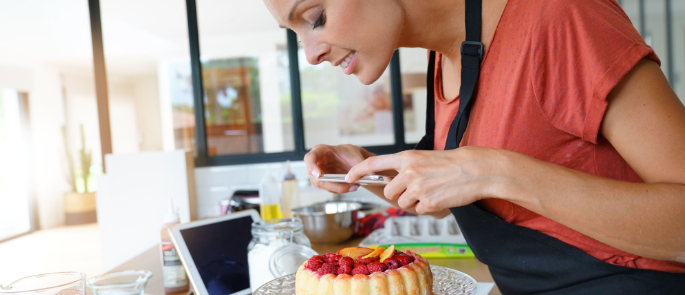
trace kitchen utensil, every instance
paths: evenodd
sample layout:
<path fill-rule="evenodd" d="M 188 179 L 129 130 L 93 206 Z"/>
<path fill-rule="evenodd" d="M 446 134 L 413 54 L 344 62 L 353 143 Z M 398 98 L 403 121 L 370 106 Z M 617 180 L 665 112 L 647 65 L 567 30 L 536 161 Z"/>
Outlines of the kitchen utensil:
<path fill-rule="evenodd" d="M 437 219 L 430 216 L 411 216 L 391 217 L 386 220 L 384 224 L 384 228 L 377 229 L 360 243 L 360 247 L 373 247 L 385 245 L 395 245 L 396 248 L 401 251 L 409 250 L 420 254 L 425 257 L 432 258 L 475 257 L 468 245 L 460 230 L 454 216 L 451 215 L 442 219 Z"/>
<path fill-rule="evenodd" d="M 86 279 L 85 274 L 76 272 L 60 272 L 58 273 L 52 273 L 29 276 L 15 281 L 5 287 L 0 284 L 0 294 L 5 295 L 13 294 L 14 295 L 62 295 L 86 295 L 85 283 Z"/>
<path fill-rule="evenodd" d="M 478 294 L 478 289 L 477 282 L 470 276 L 459 271 L 443 267 L 431 265 L 431 269 L 434 278 L 433 283 L 433 295 L 473 295 Z M 271 281 L 256 290 L 252 295 L 295 295 L 296 286 L 295 279 L 295 274 L 291 274 Z"/>
<path fill-rule="evenodd" d="M 341 201 L 358 203 L 362 206 L 359 209 L 360 212 L 365 214 L 370 214 L 380 212 L 385 210 L 380 210 L 381 205 L 377 203 L 373 203 L 368 201 L 361 198 L 353 198 L 347 197 L 343 195 L 337 195 L 335 196 L 339 198 L 333 199 L 336 201 Z"/>
<path fill-rule="evenodd" d="M 393 177 L 388 176 L 374 175 L 367 175 L 354 182 L 354 184 L 363 185 L 376 185 L 380 186 L 384 185 L 389 184 Z M 329 182 L 337 182 L 344 183 L 348 182 L 345 179 L 346 174 L 325 174 L 316 180 L 322 181 Z"/>
<path fill-rule="evenodd" d="M 360 243 L 362 247 L 381 244 L 412 243 L 410 242 L 432 243 L 466 244 L 466 241 L 459 228 L 453 214 L 441 219 L 437 219 L 431 216 L 409 216 L 391 217 L 385 220 L 384 229 L 378 229 Z"/>
<path fill-rule="evenodd" d="M 220 205 L 221 209 L 221 216 L 228 214 L 232 212 L 237 212 L 249 209 L 253 209 L 259 212 L 260 208 L 261 201 L 257 190 L 236 190 L 230 198 L 221 201 Z"/>
<path fill-rule="evenodd" d="M 116 272 L 102 275 L 88 279 L 87 282 L 88 287 L 90 288 L 94 295 L 144 295 L 146 286 L 152 275 L 152 271 L 142 270 L 125 270 L 127 271 Z"/>
<path fill-rule="evenodd" d="M 305 235 L 314 243 L 330 243 L 335 244 L 345 241 L 351 237 L 356 226 L 358 210 L 362 207 L 359 203 L 351 202 L 327 202 L 323 203 L 318 203 L 310 206 L 293 209 L 293 215 L 298 217 L 303 221 Z"/>

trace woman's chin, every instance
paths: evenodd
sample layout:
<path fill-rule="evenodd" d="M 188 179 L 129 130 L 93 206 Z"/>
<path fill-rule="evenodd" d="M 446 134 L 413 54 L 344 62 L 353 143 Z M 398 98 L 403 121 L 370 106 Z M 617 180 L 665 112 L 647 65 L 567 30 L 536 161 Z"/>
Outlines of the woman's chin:
<path fill-rule="evenodd" d="M 384 71 L 379 72 L 381 73 L 376 73 L 370 74 L 365 71 L 361 71 L 357 73 L 353 73 L 361 83 L 365 85 L 369 85 L 375 82 L 381 77 L 384 72 Z"/>

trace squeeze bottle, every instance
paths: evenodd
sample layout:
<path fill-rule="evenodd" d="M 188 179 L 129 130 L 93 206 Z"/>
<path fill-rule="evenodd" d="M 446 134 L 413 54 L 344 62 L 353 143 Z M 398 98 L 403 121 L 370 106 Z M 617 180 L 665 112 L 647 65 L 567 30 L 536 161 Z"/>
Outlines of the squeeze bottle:
<path fill-rule="evenodd" d="M 280 193 L 278 187 L 278 183 L 275 178 L 271 175 L 270 170 L 267 170 L 267 174 L 265 176 L 262 180 L 259 187 L 259 194 L 261 201 L 260 208 L 262 221 L 263 220 L 275 218 L 282 218 L 281 203 Z"/>
<path fill-rule="evenodd" d="M 291 209 L 300 207 L 300 202 L 299 187 L 298 182 L 293 173 L 291 172 L 290 161 L 286 161 L 286 167 L 287 171 L 282 182 L 282 199 L 283 207 L 282 209 L 283 217 L 288 218 L 292 217 Z"/>

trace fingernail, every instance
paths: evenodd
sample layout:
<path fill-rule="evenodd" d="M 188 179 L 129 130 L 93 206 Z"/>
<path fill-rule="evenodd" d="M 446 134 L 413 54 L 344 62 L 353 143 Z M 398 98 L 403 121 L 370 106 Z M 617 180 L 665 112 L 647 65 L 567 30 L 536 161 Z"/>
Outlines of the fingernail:
<path fill-rule="evenodd" d="M 319 176 L 320 174 L 318 170 L 312 170 L 311 174 L 312 172 L 312 174 L 315 178 L 319 178 Z"/>
<path fill-rule="evenodd" d="M 348 182 L 349 182 L 349 175 L 346 175 L 345 177 L 345 181 Z"/>
<path fill-rule="evenodd" d="M 358 187 L 359 186 L 352 186 L 349 188 L 349 192 L 353 192 L 357 191 Z"/>

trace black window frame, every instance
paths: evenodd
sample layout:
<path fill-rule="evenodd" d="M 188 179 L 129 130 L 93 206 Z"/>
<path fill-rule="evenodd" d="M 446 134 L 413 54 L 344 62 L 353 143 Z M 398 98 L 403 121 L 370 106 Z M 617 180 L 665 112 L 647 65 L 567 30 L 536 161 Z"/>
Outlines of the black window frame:
<path fill-rule="evenodd" d="M 304 127 L 301 98 L 301 88 L 298 53 L 298 42 L 296 32 L 285 28 L 289 66 L 292 114 L 293 122 L 294 150 L 286 152 L 245 154 L 209 156 L 208 149 L 205 120 L 205 111 L 203 97 L 202 67 L 200 57 L 200 46 L 196 5 L 196 0 L 186 0 L 190 50 L 191 67 L 195 122 L 195 146 L 196 150 L 195 167 L 202 167 L 279 162 L 288 160 L 295 161 L 303 160 L 304 156 L 309 150 L 305 148 Z M 395 50 L 390 63 L 391 100 L 394 135 L 394 145 L 363 146 L 369 151 L 376 154 L 386 154 L 399 152 L 404 150 L 413 149 L 414 144 L 405 143 L 405 137 L 401 79 L 399 50 Z"/>
<path fill-rule="evenodd" d="M 308 151 L 305 147 L 298 54 L 297 37 L 293 31 L 286 29 L 290 80 L 291 85 L 294 145 L 294 150 L 289 152 L 227 155 L 217 156 L 209 156 L 207 142 L 201 70 L 198 24 L 196 5 L 196 0 L 186 0 L 186 4 L 190 52 L 194 106 L 196 151 L 195 167 L 203 167 L 278 162 L 288 160 L 301 160 Z M 415 143 L 406 143 L 405 138 L 400 61 L 400 54 L 398 49 L 393 55 L 390 64 L 391 99 L 394 131 L 394 145 L 364 146 L 367 150 L 376 154 L 388 154 L 413 149 Z M 98 100 L 107 101 L 107 89 L 104 52 L 100 19 L 99 0 L 87 0 L 90 7 L 91 33 L 93 34 L 94 72 L 96 79 L 96 88 Z M 673 62 L 673 40 L 672 5 L 671 0 L 664 0 L 666 10 L 667 48 L 668 80 L 673 85 L 675 77 Z M 644 36 L 646 32 L 645 0 L 637 0 L 639 7 L 639 33 Z M 619 6 L 624 1 L 618 0 Z"/>

